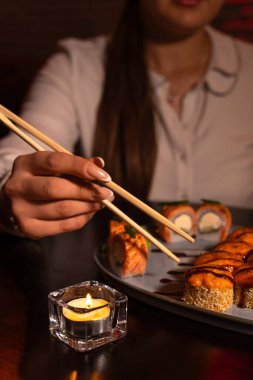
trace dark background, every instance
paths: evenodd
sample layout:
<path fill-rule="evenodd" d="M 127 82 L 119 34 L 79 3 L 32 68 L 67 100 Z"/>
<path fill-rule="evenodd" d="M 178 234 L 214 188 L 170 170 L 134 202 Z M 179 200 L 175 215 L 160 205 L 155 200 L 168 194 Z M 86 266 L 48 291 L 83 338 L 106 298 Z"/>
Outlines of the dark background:
<path fill-rule="evenodd" d="M 45 0 L 41 1 L 23 0 L 1 0 L 0 23 L 0 44 L 1 48 L 0 59 L 0 103 L 18 113 L 21 102 L 34 75 L 40 66 L 54 49 L 57 40 L 67 36 L 88 37 L 103 33 L 108 33 L 112 31 L 118 19 L 125 0 Z M 215 25 L 220 29 L 246 40 L 253 41 L 253 0 L 226 0 L 225 5 Z M 5 132 L 1 128 L 0 135 Z"/>

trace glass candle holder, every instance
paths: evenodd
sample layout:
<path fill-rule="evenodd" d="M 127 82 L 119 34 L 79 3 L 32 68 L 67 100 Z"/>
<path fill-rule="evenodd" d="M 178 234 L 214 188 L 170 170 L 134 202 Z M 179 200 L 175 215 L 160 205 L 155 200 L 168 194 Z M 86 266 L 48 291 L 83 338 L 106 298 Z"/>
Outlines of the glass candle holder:
<path fill-rule="evenodd" d="M 87 281 L 57 290 L 49 294 L 49 328 L 52 335 L 77 351 L 83 352 L 91 350 L 111 342 L 121 339 L 126 335 L 127 323 L 127 297 L 123 294 L 112 288 L 96 281 Z"/>

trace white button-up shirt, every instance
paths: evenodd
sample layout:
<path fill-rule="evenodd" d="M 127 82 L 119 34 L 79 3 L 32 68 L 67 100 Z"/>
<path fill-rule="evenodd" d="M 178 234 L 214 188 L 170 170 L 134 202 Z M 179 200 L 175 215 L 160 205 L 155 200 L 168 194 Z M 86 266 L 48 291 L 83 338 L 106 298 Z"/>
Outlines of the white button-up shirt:
<path fill-rule="evenodd" d="M 168 101 L 170 83 L 157 73 L 151 71 L 150 76 L 157 108 L 156 119 L 156 129 L 158 144 L 158 154 L 149 199 L 155 201 L 164 201 L 186 199 L 192 202 L 198 202 L 203 198 L 219 200 L 227 205 L 253 208 L 253 48 L 250 44 L 234 39 L 211 28 L 206 28 L 212 42 L 212 58 L 204 79 L 185 96 L 180 118 Z M 106 42 L 105 36 L 89 40 L 68 39 L 60 42 L 58 51 L 51 57 L 40 71 L 23 106 L 22 117 L 67 148 L 73 151 L 77 140 L 81 141 L 83 153 L 88 158 L 91 154 L 96 121 L 96 114 L 101 96 L 104 76 L 103 59 Z M 0 141 L 0 177 L 3 183 L 10 172 L 13 160 L 19 154 L 31 151 L 29 147 L 18 138 L 12 134 Z"/>

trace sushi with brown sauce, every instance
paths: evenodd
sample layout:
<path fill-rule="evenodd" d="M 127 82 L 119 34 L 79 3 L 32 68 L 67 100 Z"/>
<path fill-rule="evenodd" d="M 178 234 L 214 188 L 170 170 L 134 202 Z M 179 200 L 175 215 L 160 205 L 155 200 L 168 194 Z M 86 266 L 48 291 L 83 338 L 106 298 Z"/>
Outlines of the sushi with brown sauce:
<path fill-rule="evenodd" d="M 239 259 L 235 259 L 230 257 L 231 258 L 216 258 L 205 262 L 205 265 L 217 266 L 221 268 L 227 269 L 232 273 L 240 267 L 243 263 L 243 261 Z"/>
<path fill-rule="evenodd" d="M 253 245 L 247 242 L 236 240 L 232 240 L 234 241 L 225 241 L 220 243 L 216 245 L 215 249 L 217 250 L 221 250 L 233 253 L 237 253 L 239 255 L 244 259 L 248 253 L 250 251 L 253 249 Z"/>
<path fill-rule="evenodd" d="M 109 261 L 112 271 L 117 275 L 125 278 L 127 277 L 143 275 L 145 273 L 147 264 L 148 248 L 147 242 L 143 235 L 139 233 L 134 231 L 131 227 L 127 226 L 125 232 L 121 232 L 114 234 L 111 239 L 109 253 Z"/>
<path fill-rule="evenodd" d="M 238 238 L 238 236 L 247 232 L 252 232 L 253 234 L 253 227 L 239 227 L 235 229 L 230 233 L 228 234 L 227 239 L 228 240 L 233 240 Z"/>
<path fill-rule="evenodd" d="M 244 265 L 237 269 L 237 270 L 234 274 L 235 285 L 234 296 L 234 302 L 237 306 L 242 307 L 253 308 L 253 265 L 251 264 L 244 264 Z"/>
<path fill-rule="evenodd" d="M 170 204 L 164 205 L 162 209 L 162 215 L 164 216 L 188 234 L 192 236 L 195 232 L 195 223 L 196 219 L 195 210 L 189 204 L 185 203 L 178 202 Z M 167 227 L 159 223 L 158 230 L 159 234 L 165 242 L 174 242 L 182 240 L 182 237 Z"/>
<path fill-rule="evenodd" d="M 241 262 L 241 264 L 243 264 L 243 260 L 241 256 L 237 253 L 230 253 L 226 251 L 222 251 L 214 250 L 212 251 L 203 253 L 194 261 L 194 265 L 201 265 L 213 260 L 220 259 L 232 259 L 237 260 Z"/>
<path fill-rule="evenodd" d="M 245 258 L 245 263 L 249 264 L 253 264 L 253 248 L 252 250 L 248 252 Z"/>
<path fill-rule="evenodd" d="M 248 242 L 248 243 L 252 244 L 253 247 L 253 232 L 245 232 L 241 234 L 236 238 L 240 241 Z"/>
<path fill-rule="evenodd" d="M 232 224 L 232 219 L 230 211 L 227 207 L 220 203 L 215 201 L 203 200 L 205 203 L 199 206 L 196 212 L 197 220 L 197 225 L 198 233 L 203 239 L 208 240 L 219 242 L 225 239 Z"/>
<path fill-rule="evenodd" d="M 200 265 L 192 268 L 186 272 L 186 282 L 183 300 L 187 303 L 202 308 L 220 312 L 227 310 L 233 304 L 233 285 L 234 283 L 233 276 L 229 270 L 212 265 Z"/>

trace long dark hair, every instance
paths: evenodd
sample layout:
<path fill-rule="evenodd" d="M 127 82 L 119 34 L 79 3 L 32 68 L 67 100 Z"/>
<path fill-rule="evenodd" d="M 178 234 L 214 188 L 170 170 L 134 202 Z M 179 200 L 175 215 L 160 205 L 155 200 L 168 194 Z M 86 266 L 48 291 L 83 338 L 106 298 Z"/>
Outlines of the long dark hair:
<path fill-rule="evenodd" d="M 94 141 L 93 154 L 102 156 L 106 163 L 106 170 L 112 175 L 113 180 L 133 193 L 143 199 L 147 198 L 150 189 L 156 156 L 156 143 L 154 121 L 154 110 L 151 87 L 145 61 L 144 46 L 144 41 L 139 11 L 138 0 L 128 0 L 120 21 L 112 37 L 108 43 L 106 53 L 104 87 L 97 115 L 97 122 Z"/>

